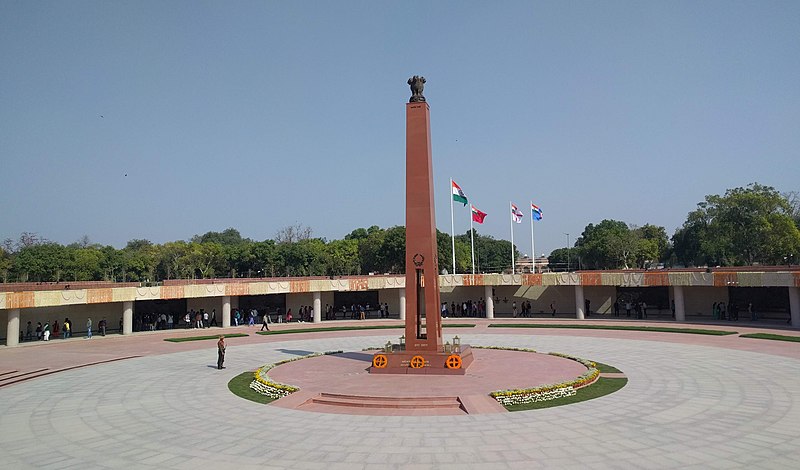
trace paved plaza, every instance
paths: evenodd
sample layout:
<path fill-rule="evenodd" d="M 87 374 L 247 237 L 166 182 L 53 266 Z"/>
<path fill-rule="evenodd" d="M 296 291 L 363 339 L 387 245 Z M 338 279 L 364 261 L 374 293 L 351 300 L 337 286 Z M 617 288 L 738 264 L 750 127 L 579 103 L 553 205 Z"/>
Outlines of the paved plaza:
<path fill-rule="evenodd" d="M 356 351 L 397 339 L 395 332 L 343 332 L 230 339 L 225 370 L 215 370 L 216 351 L 214 341 L 175 344 L 162 342 L 163 335 L 103 339 L 1 350 L 0 365 L 8 370 L 8 355 L 23 353 L 27 357 L 91 346 L 99 357 L 104 349 L 128 356 L 139 345 L 141 357 L 68 370 L 0 388 L 0 448 L 4 468 L 217 468 L 317 468 L 321 469 L 396 468 L 791 468 L 800 460 L 800 346 L 796 343 L 682 334 L 597 331 L 493 329 L 482 328 L 445 330 L 445 339 L 458 333 L 469 344 L 525 347 L 571 354 L 617 366 L 630 378 L 627 386 L 615 394 L 572 405 L 525 412 L 453 416 L 366 416 L 317 413 L 256 404 L 229 393 L 226 383 L 235 375 L 267 363 L 313 352 L 336 350 Z"/>

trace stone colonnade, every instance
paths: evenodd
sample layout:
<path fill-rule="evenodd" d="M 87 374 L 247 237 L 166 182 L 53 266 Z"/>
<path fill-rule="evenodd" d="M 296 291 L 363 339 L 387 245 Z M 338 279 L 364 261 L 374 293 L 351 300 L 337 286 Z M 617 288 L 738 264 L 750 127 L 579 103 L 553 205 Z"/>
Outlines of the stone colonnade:
<path fill-rule="evenodd" d="M 21 324 L 20 317 L 21 309 L 17 308 L 7 309 L 7 322 L 6 346 L 18 346 Z M 672 299 L 674 303 L 675 321 L 680 322 L 686 322 L 685 293 L 686 288 L 682 286 L 672 286 Z M 790 323 L 795 328 L 800 328 L 800 287 L 788 287 L 790 314 Z M 122 335 L 132 335 L 133 313 L 133 301 L 123 301 L 122 306 Z M 586 297 L 583 286 L 577 284 L 574 288 L 576 319 L 582 320 L 586 317 L 585 306 Z M 231 306 L 238 298 L 230 296 L 222 296 L 222 327 L 231 327 Z M 493 286 L 487 284 L 484 288 L 484 297 L 486 301 L 486 319 L 494 319 L 495 314 L 494 300 L 492 294 Z M 316 291 L 312 293 L 313 303 L 313 322 L 318 323 L 322 322 L 322 292 Z M 404 321 L 406 316 L 406 288 L 397 288 L 400 320 Z"/>

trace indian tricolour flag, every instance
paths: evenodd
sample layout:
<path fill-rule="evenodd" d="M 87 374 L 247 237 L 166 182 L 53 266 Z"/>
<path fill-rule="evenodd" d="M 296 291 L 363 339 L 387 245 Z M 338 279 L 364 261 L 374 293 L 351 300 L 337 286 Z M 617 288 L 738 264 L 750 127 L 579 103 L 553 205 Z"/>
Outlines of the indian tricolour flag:
<path fill-rule="evenodd" d="M 463 203 L 466 207 L 468 200 L 461 188 L 457 184 L 456 182 L 451 180 L 452 184 L 452 196 L 454 201 Z"/>

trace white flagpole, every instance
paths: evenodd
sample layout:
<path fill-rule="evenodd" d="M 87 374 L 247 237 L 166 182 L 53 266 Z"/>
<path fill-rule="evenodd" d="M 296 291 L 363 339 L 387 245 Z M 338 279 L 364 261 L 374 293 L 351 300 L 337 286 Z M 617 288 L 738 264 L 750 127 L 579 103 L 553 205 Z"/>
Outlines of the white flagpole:
<path fill-rule="evenodd" d="M 454 235 L 454 224 L 453 195 L 452 191 L 453 185 L 453 181 L 450 177 L 450 184 L 448 189 L 449 193 L 450 204 L 451 214 L 451 232 L 452 254 L 452 274 L 456 274 L 455 246 Z"/>
<path fill-rule="evenodd" d="M 511 255 L 512 275 L 515 274 L 514 255 L 515 255 L 514 251 L 514 237 L 513 233 L 514 223 L 514 215 L 512 211 L 510 220 L 511 228 Z M 510 200 L 509 210 L 513 210 L 512 207 L 513 204 Z"/>
<path fill-rule="evenodd" d="M 532 212 L 533 204 L 531 200 L 530 203 L 531 234 L 532 260 L 532 273 L 535 273 L 535 263 L 536 257 L 534 237 L 534 223 L 533 210 Z"/>
<path fill-rule="evenodd" d="M 472 206 L 470 203 L 470 226 L 471 246 L 472 268 L 472 273 L 474 276 L 475 272 L 475 264 L 474 241 L 473 223 L 472 210 Z"/>

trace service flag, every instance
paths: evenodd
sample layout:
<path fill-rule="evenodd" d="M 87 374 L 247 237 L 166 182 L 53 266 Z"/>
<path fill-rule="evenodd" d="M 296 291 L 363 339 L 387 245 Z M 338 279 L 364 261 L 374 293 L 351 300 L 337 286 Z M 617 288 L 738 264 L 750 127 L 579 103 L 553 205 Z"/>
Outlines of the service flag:
<path fill-rule="evenodd" d="M 542 220 L 542 210 L 536 205 L 532 203 L 531 204 L 531 208 L 533 220 Z"/>
<path fill-rule="evenodd" d="M 480 224 L 482 224 L 487 214 L 479 210 L 473 205 L 471 205 L 472 219 L 474 221 Z"/>
<path fill-rule="evenodd" d="M 516 205 L 512 203 L 511 206 L 511 214 L 512 220 L 516 223 L 521 223 L 524 214 L 520 211 Z"/>

